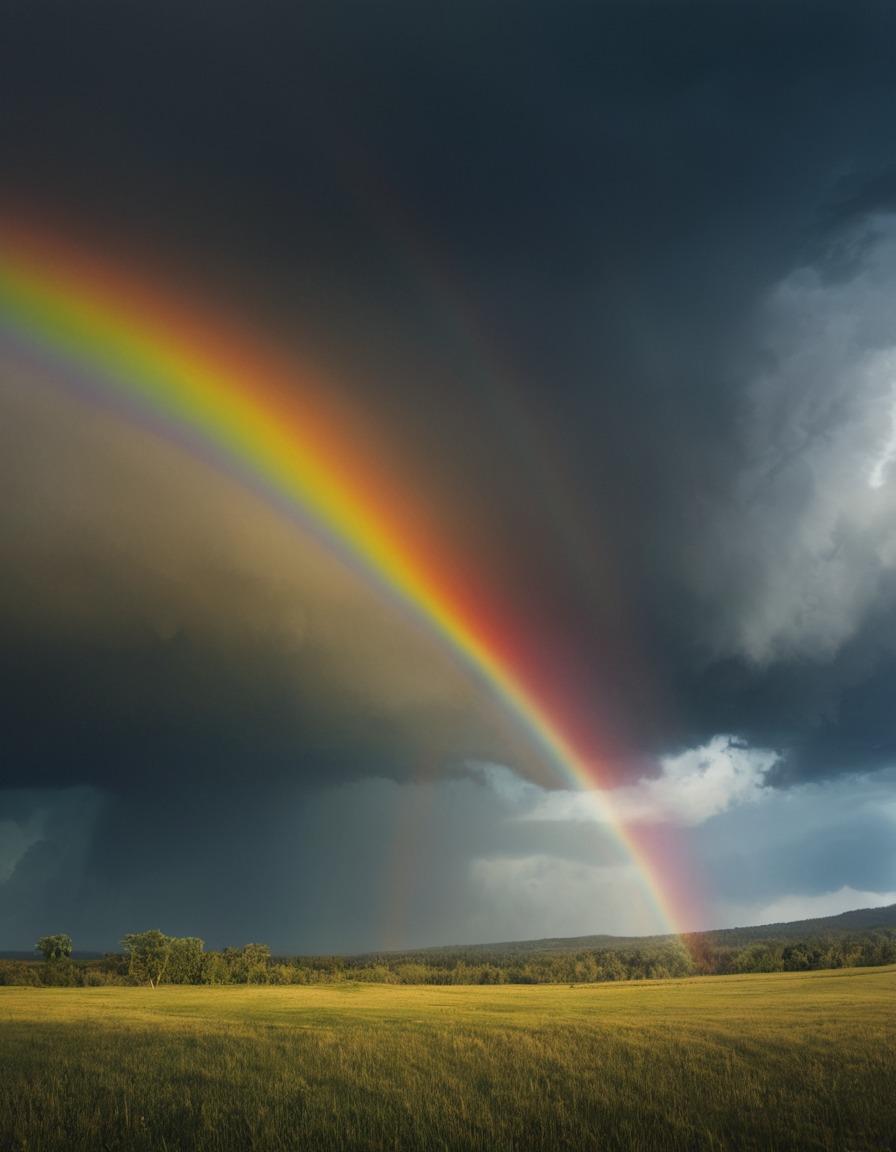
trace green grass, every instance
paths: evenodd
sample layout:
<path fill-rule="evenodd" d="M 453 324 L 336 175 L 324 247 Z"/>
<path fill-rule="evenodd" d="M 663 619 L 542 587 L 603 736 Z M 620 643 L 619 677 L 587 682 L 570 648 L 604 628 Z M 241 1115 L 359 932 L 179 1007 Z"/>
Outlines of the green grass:
<path fill-rule="evenodd" d="M 636 983 L 565 986 L 407 987 L 345 984 L 303 987 L 0 989 L 0 1151 L 190 1150 L 466 1149 L 511 1150 L 729 1150 L 870 1152 L 896 1145 L 896 967 Z"/>

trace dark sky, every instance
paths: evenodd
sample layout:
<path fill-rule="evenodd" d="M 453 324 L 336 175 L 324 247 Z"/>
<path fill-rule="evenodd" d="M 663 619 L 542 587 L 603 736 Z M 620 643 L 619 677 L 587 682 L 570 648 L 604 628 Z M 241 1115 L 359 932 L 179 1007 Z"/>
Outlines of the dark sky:
<path fill-rule="evenodd" d="M 516 628 L 589 743 L 607 799 L 642 839 L 674 844 L 687 893 L 677 906 L 690 927 L 789 919 L 896 900 L 896 320 L 895 13 L 890 3 L 454 3 L 73 3 L 7 0 L 0 19 L 0 210 L 42 222 L 131 272 L 185 288 L 315 363 L 457 557 Z M 29 353 L 0 321 L 0 947 L 27 948 L 44 932 L 70 931 L 78 947 L 112 947 L 123 933 L 156 926 L 218 945 L 261 939 L 282 950 L 341 950 L 663 927 L 635 866 L 606 827 L 604 809 L 545 761 L 528 732 L 434 634 L 226 470 L 100 401 L 63 367 Z"/>

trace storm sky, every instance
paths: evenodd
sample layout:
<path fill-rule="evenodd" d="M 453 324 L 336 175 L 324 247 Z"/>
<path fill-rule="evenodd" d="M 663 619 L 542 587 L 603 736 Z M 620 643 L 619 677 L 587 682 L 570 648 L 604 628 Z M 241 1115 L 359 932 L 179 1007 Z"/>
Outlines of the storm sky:
<path fill-rule="evenodd" d="M 313 366 L 434 534 L 513 626 L 587 738 L 607 801 L 637 839 L 674 863 L 682 928 L 760 923 L 896 902 L 896 80 L 896 12 L 889 3 L 613 2 L 419 4 L 9 0 L 0 18 L 0 213 L 22 214 L 120 267 L 203 301 Z M 0 949 L 30 948 L 39 934 L 68 931 L 79 949 L 113 948 L 123 934 L 156 926 L 218 946 L 262 940 L 280 952 L 325 952 L 666 929 L 634 862 L 605 824 L 607 808 L 552 766 L 524 725 L 438 635 L 308 528 L 208 455 L 104 402 L 60 365 L 24 346 L 0 320 Z"/>

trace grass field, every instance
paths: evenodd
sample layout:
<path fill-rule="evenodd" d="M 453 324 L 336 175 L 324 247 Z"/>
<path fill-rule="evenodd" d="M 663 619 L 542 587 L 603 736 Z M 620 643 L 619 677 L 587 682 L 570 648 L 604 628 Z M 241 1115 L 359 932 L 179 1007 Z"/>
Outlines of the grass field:
<path fill-rule="evenodd" d="M 92 1150 L 324 1150 L 328 1149 L 649 1150 L 822 1150 L 868 1152 L 896 1147 L 896 967 L 636 983 L 565 986 L 405 987 L 348 984 L 301 987 L 0 989 L 0 1149 L 33 1152 Z"/>

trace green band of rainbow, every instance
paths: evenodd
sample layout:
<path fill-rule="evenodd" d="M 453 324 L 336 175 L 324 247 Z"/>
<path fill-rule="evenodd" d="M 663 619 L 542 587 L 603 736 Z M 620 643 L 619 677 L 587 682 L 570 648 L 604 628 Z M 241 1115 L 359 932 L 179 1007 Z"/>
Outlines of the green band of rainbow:
<path fill-rule="evenodd" d="M 551 760 L 567 783 L 594 790 L 599 777 L 564 731 L 562 720 L 540 696 L 524 669 L 515 666 L 474 595 L 452 576 L 450 559 L 396 484 L 390 484 L 364 459 L 363 438 L 346 431 L 345 412 L 335 412 L 317 380 L 296 361 L 278 355 L 258 337 L 226 331 L 201 308 L 48 234 L 0 220 L 0 330 L 67 366 L 101 380 L 116 395 L 207 443 L 246 475 L 296 508 L 370 577 L 383 584 L 480 675 Z M 646 854 L 633 836 L 608 813 L 607 825 L 638 868 L 645 889 L 666 931 L 677 931 L 675 914 Z"/>

